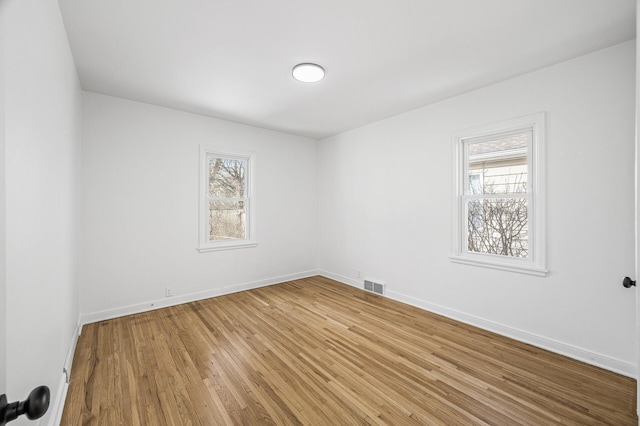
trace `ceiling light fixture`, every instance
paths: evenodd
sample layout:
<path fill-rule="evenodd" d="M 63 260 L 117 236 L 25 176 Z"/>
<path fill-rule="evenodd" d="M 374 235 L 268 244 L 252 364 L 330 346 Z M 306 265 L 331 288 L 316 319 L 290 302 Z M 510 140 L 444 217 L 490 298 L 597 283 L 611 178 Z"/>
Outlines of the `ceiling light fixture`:
<path fill-rule="evenodd" d="M 292 72 L 293 77 L 297 80 L 303 82 L 308 83 L 312 83 L 317 82 L 323 79 L 325 75 L 325 71 L 323 67 L 319 65 L 312 63 L 302 63 L 293 67 Z"/>

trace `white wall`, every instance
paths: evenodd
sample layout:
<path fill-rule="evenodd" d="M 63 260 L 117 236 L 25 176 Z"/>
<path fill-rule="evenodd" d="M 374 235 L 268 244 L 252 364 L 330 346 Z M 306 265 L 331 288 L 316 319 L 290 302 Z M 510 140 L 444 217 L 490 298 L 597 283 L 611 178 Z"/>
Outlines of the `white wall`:
<path fill-rule="evenodd" d="M 48 385 L 52 392 L 52 406 L 61 395 L 62 369 L 78 318 L 78 297 L 76 253 L 77 167 L 79 141 L 81 91 L 56 0 L 3 0 L 5 50 L 4 55 L 4 106 L 6 157 L 6 333 L 7 367 L 6 390 L 10 400 L 23 399 L 37 385 Z M 30 424 L 24 417 L 14 424 Z"/>
<path fill-rule="evenodd" d="M 387 295 L 634 376 L 636 363 L 634 311 L 635 305 L 633 294 L 621 286 L 621 278 L 634 272 L 634 119 L 635 43 L 630 42 L 515 78 L 321 141 L 319 147 L 319 266 L 328 275 L 357 286 L 357 270 L 367 277 L 387 282 Z M 547 111 L 547 246 L 549 275 L 544 278 L 451 263 L 452 189 L 451 135 L 456 131 L 542 111 Z"/>
<path fill-rule="evenodd" d="M 158 306 L 280 281 L 316 270 L 317 232 L 317 141 L 207 117 L 91 93 L 84 93 L 81 225 L 82 250 L 81 259 L 81 309 L 84 321 L 90 321 Z M 257 154 L 256 169 L 257 247 L 204 253 L 198 253 L 198 220 L 199 144 L 227 150 L 253 151 Z M 164 295 L 166 286 L 173 287 L 174 297 L 165 300 Z"/>

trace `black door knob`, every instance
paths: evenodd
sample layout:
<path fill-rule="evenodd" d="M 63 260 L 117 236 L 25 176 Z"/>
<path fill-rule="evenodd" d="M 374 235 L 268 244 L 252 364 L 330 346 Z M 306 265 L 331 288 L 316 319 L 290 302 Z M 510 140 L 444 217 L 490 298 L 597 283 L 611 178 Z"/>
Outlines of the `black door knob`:
<path fill-rule="evenodd" d="M 0 426 L 4 426 L 8 422 L 14 420 L 24 413 L 28 419 L 33 420 L 40 418 L 45 414 L 49 406 L 50 400 L 50 389 L 46 386 L 39 386 L 30 393 L 27 399 L 21 402 L 17 401 L 9 404 L 5 394 L 0 396 Z"/>
<path fill-rule="evenodd" d="M 625 277 L 622 283 L 625 288 L 629 288 L 633 286 L 636 286 L 636 282 L 635 280 L 631 280 L 629 277 Z"/>

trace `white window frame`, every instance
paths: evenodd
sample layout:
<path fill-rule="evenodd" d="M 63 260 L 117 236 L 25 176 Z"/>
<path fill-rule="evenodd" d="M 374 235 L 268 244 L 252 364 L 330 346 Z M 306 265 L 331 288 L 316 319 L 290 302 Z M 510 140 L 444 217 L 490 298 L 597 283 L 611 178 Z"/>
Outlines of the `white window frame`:
<path fill-rule="evenodd" d="M 546 236 L 545 157 L 546 131 L 545 126 L 546 114 L 542 112 L 535 114 L 477 127 L 454 133 L 452 140 L 454 167 L 452 254 L 450 258 L 453 262 L 544 277 L 548 272 L 546 268 Z M 468 221 L 465 204 L 465 191 L 468 179 L 468 165 L 465 156 L 465 143 L 469 141 L 477 141 L 484 138 L 491 139 L 518 131 L 532 131 L 532 136 L 529 140 L 527 160 L 528 166 L 527 184 L 528 214 L 528 239 L 529 255 L 526 259 L 492 254 L 486 254 L 468 251 L 467 244 Z"/>
<path fill-rule="evenodd" d="M 199 243 L 197 249 L 200 253 L 213 251 L 255 247 L 257 246 L 256 233 L 256 217 L 255 219 L 256 206 L 254 188 L 255 190 L 255 179 L 256 157 L 254 152 L 228 151 L 204 146 L 200 146 L 200 155 L 199 160 L 200 164 L 199 205 Z M 209 197 L 208 193 L 209 187 L 209 174 L 208 157 L 211 155 L 232 159 L 241 159 L 247 161 L 246 178 L 246 189 L 245 238 L 236 240 L 210 241 L 208 236 L 209 230 Z"/>

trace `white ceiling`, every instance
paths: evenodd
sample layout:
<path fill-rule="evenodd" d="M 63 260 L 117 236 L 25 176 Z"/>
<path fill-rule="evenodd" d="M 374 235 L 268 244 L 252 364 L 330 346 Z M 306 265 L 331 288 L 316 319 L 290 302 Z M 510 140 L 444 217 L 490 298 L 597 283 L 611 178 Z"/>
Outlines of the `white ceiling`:
<path fill-rule="evenodd" d="M 635 0 L 324 0 L 314 1 L 298 0 L 59 0 L 81 84 L 86 90 L 217 117 L 314 138 L 322 138 L 596 50 L 635 38 Z M 291 67 L 300 62 L 317 62 L 327 69 L 326 79 L 319 83 L 299 83 L 291 77 Z"/>

